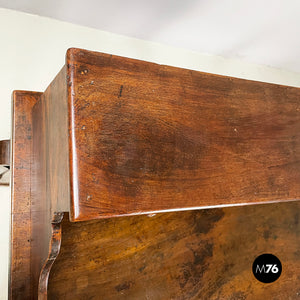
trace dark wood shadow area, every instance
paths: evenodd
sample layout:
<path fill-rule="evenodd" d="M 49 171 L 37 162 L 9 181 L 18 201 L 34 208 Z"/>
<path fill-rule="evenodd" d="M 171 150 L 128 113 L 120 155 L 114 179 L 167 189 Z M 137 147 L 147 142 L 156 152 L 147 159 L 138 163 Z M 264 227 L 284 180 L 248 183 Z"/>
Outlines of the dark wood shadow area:
<path fill-rule="evenodd" d="M 299 250 L 300 236 L 300 203 L 287 203 L 179 212 L 158 214 L 154 216 L 135 216 L 71 223 L 66 216 L 62 223 L 62 240 L 61 251 L 50 272 L 48 291 L 48 299 L 202 299 L 229 299 L 233 300 L 252 299 L 298 299 L 300 292 L 299 282 L 300 278 L 300 254 Z M 263 253 L 273 253 L 280 259 L 283 266 L 283 273 L 278 280 L 270 284 L 265 284 L 256 280 L 252 273 L 252 265 L 254 258 Z"/>

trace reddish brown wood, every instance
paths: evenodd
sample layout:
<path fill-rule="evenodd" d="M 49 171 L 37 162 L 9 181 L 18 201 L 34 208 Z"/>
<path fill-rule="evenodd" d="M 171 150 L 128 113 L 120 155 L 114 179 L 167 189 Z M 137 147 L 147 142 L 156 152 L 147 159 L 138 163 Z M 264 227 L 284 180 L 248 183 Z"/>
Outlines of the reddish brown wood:
<path fill-rule="evenodd" d="M 298 299 L 300 292 L 299 282 L 300 278 L 300 203 L 291 203 L 269 204 L 262 205 L 158 214 L 152 217 L 144 216 L 125 217 L 74 223 L 64 219 L 62 226 L 62 242 L 61 251 L 53 266 L 49 280 L 49 299 L 99 299 L 162 300 L 169 299 L 250 300 L 271 299 L 275 300 Z M 252 273 L 252 264 L 255 258 L 263 253 L 273 253 L 280 259 L 283 266 L 281 277 L 272 284 L 264 284 L 256 280 Z"/>
<path fill-rule="evenodd" d="M 31 218 L 32 222 L 31 231 L 32 240 L 31 247 L 31 278 L 32 294 L 34 299 L 37 299 L 39 277 L 41 270 L 48 255 L 49 249 L 49 244 L 51 237 L 51 203 L 47 195 L 47 166 L 46 131 L 46 126 L 45 105 L 41 95 L 40 99 L 32 109 L 32 121 L 33 125 L 32 144 L 32 149 L 31 190 Z"/>
<path fill-rule="evenodd" d="M 0 165 L 10 166 L 10 140 L 3 140 L 1 141 L 0 142 Z"/>
<path fill-rule="evenodd" d="M 37 299 L 39 292 L 39 299 L 47 298 L 47 285 L 49 273 L 54 260 L 59 251 L 60 241 L 60 224 L 62 212 L 69 209 L 64 207 L 61 200 L 64 197 L 64 203 L 69 203 L 69 196 L 64 196 L 69 191 L 65 186 L 61 193 L 59 182 L 55 185 L 51 179 L 56 173 L 60 172 L 56 179 L 62 179 L 67 172 L 65 167 L 68 163 L 67 158 L 62 156 L 63 152 L 54 146 L 54 126 L 50 120 L 58 121 L 53 115 L 60 108 L 56 92 L 62 94 L 61 74 L 52 83 L 44 94 L 40 93 L 18 91 L 14 92 L 13 121 L 13 155 L 12 176 L 13 180 L 12 189 L 12 232 L 11 236 L 12 244 L 10 284 L 10 299 Z M 62 180 L 64 185 L 67 180 Z M 58 123 L 59 127 L 63 124 Z M 64 158 L 65 162 L 60 161 Z"/>
<path fill-rule="evenodd" d="M 59 234 L 59 220 L 62 212 L 69 210 L 69 202 L 70 200 L 68 184 L 68 153 L 67 143 L 63 147 L 63 141 L 67 141 L 67 129 L 65 68 L 63 68 L 41 97 L 32 110 L 33 134 L 32 153 L 33 159 L 31 177 L 31 211 L 32 227 L 31 232 L 32 236 L 31 261 L 32 288 L 34 297 L 37 297 L 39 290 L 39 298 L 47 298 L 47 282 L 49 273 L 54 259 L 59 250 L 60 241 Z"/>
<path fill-rule="evenodd" d="M 42 133 L 45 137 L 45 149 L 46 153 L 45 162 L 46 163 L 45 170 L 47 178 L 47 194 L 51 203 L 51 212 L 52 216 L 56 212 L 69 211 L 70 198 L 69 177 L 69 160 L 68 137 L 68 118 L 67 95 L 67 89 L 66 85 L 67 81 L 66 74 L 66 67 L 63 67 L 56 77 L 43 94 L 41 98 L 42 105 L 44 108 L 45 117 L 44 132 Z M 37 118 L 39 118 L 39 113 L 37 112 Z"/>
<path fill-rule="evenodd" d="M 77 49 L 70 49 L 67 54 L 67 73 L 69 77 L 68 89 L 71 184 L 71 218 L 75 221 L 115 216 L 188 208 L 296 200 L 300 198 L 300 89 L 204 73 Z"/>
<path fill-rule="evenodd" d="M 292 298 L 298 291 L 295 283 L 300 277 L 297 245 L 299 203 L 288 203 L 267 206 L 169 213 L 152 218 L 140 216 L 108 220 L 89 220 L 117 216 L 228 205 L 238 205 L 299 200 L 300 194 L 300 110 L 299 105 L 300 89 L 238 79 L 181 69 L 77 49 L 67 51 L 66 64 L 44 93 L 15 92 L 13 125 L 12 248 L 10 299 L 78 298 L 95 297 L 101 292 L 104 299 L 120 298 L 135 299 L 142 297 L 153 299 L 218 299 L 259 298 L 265 290 L 271 300 L 277 292 L 283 300 L 283 292 L 275 288 L 264 289 L 256 281 L 244 286 L 241 282 L 249 282 L 249 264 L 260 251 L 274 250 L 287 263 L 296 260 L 295 267 L 288 269 L 279 285 Z M 73 224 L 65 220 L 63 227 L 63 252 L 56 266 L 54 262 L 59 252 L 61 240 L 61 220 L 64 212 L 69 212 L 71 221 L 89 221 Z M 72 293 L 66 283 L 76 282 L 76 291 Z M 242 265 L 238 266 L 238 253 L 242 255 Z M 226 280 L 221 276 L 229 268 Z M 50 273 L 50 295 L 47 288 Z M 51 276 L 53 262 L 55 276 Z"/>
<path fill-rule="evenodd" d="M 12 146 L 12 164 L 11 168 L 12 176 L 12 196 L 11 219 L 11 249 L 9 285 L 9 299 L 17 300 L 18 299 L 32 299 L 31 280 L 31 263 L 30 256 L 32 239 L 31 238 L 31 199 L 30 195 L 31 183 L 31 163 L 32 121 L 31 114 L 32 108 L 39 98 L 41 93 L 28 92 L 22 91 L 16 91 L 13 95 Z"/>

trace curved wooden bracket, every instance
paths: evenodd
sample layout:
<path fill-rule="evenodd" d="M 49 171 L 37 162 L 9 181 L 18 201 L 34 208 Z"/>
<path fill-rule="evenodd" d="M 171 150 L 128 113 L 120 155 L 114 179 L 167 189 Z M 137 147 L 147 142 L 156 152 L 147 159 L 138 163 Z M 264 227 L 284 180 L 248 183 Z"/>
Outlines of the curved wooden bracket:
<path fill-rule="evenodd" d="M 42 268 L 39 279 L 38 295 L 39 299 L 47 299 L 47 292 L 48 282 L 50 271 L 54 262 L 56 259 L 60 251 L 61 241 L 61 236 L 62 232 L 61 227 L 61 223 L 63 219 L 64 213 L 55 213 L 52 219 L 52 233 L 49 247 L 49 251 L 48 256 Z"/>

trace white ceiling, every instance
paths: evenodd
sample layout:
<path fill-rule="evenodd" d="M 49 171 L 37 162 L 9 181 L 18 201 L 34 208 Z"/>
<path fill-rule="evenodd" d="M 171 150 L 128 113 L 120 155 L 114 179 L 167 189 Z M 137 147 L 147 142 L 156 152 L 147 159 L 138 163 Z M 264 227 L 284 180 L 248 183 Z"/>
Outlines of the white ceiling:
<path fill-rule="evenodd" d="M 115 33 L 170 45 L 200 52 L 219 55 L 225 57 L 242 59 L 251 62 L 262 64 L 293 71 L 300 72 L 300 0 L 125 0 L 43 0 L 0 0 L 0 7 L 13 9 L 95 28 Z"/>

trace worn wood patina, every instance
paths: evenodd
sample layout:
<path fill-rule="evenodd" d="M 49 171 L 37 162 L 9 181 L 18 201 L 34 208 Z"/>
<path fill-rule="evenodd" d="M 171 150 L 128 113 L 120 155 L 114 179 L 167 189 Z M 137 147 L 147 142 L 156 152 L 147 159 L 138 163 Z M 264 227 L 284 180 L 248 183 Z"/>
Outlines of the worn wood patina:
<path fill-rule="evenodd" d="M 10 287 L 10 299 L 174 299 L 294 299 L 299 296 L 299 218 L 300 176 L 300 89 L 296 88 L 209 74 L 73 48 L 67 51 L 65 65 L 44 93 L 14 91 L 12 151 L 12 227 Z M 282 276 L 276 282 L 268 285 L 258 282 L 250 272 L 254 258 L 265 252 L 277 255 L 283 264 Z"/>

